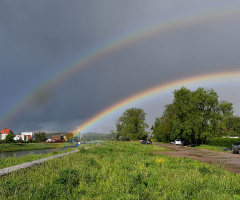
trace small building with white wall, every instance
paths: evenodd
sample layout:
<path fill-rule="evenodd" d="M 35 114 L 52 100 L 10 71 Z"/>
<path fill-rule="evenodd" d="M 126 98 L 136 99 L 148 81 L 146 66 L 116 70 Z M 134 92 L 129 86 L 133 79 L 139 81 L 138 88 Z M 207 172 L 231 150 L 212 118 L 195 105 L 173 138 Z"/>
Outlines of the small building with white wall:
<path fill-rule="evenodd" d="M 14 139 L 16 141 L 20 140 L 20 139 L 24 141 L 27 141 L 31 139 L 32 137 L 33 139 L 33 132 L 21 132 L 21 134 L 15 136 Z"/>
<path fill-rule="evenodd" d="M 0 140 L 5 140 L 6 137 L 8 133 L 14 134 L 13 133 L 11 130 L 11 129 L 4 128 L 1 132 L 0 130 Z"/>
<path fill-rule="evenodd" d="M 29 140 L 33 137 L 33 132 L 22 132 L 21 135 L 24 136 L 24 141 Z"/>

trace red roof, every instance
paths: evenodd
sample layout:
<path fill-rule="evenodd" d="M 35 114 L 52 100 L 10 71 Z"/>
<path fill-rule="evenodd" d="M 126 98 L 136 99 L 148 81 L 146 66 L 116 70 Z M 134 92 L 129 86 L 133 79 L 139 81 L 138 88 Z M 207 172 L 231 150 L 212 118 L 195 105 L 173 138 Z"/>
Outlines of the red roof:
<path fill-rule="evenodd" d="M 12 133 L 11 129 L 4 128 L 1 132 L 0 130 L 0 134 L 5 134 Z"/>

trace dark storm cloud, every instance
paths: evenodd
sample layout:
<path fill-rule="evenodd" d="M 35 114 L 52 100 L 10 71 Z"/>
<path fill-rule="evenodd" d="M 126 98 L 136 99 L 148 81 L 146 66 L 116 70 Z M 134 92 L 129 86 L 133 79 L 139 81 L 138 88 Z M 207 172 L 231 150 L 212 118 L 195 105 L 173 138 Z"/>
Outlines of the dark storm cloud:
<path fill-rule="evenodd" d="M 15 130 L 43 130 L 56 131 L 72 129 L 92 116 L 113 104 L 137 93 L 159 84 L 190 76 L 218 71 L 239 69 L 240 63 L 239 54 L 240 42 L 238 38 L 240 34 L 239 21 L 239 16 L 232 18 L 203 22 L 145 38 L 108 54 L 68 77 L 54 87 L 46 84 L 36 91 L 36 87 L 52 77 L 55 77 L 57 73 L 88 52 L 105 45 L 112 40 L 153 25 L 181 17 L 201 14 L 233 5 L 239 6 L 237 1 L 187 1 L 122 1 L 114 2 L 109 0 L 99 1 L 61 1 L 0 1 L 0 47 L 1 51 L 0 60 L 0 95 L 9 97 L 0 99 L 1 106 L 0 115 L 3 119 L 6 113 L 10 112 L 12 108 L 30 94 L 30 103 L 16 116 L 4 124 L 0 122 L 0 128 L 7 126 Z"/>

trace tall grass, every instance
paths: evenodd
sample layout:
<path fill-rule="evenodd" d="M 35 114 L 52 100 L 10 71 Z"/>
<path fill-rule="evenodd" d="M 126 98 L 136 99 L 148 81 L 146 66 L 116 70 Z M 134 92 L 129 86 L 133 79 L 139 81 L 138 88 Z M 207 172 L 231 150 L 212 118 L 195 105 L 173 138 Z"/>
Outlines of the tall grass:
<path fill-rule="evenodd" d="M 153 152 L 167 150 L 159 146 L 149 145 L 142 145 L 138 143 L 122 143 L 117 142 L 92 148 L 86 150 L 82 149 L 78 152 L 58 159 L 51 160 L 38 166 L 23 170 L 0 178 L 0 199 L 145 199 L 229 199 L 240 199 L 240 179 L 239 175 L 225 171 L 222 167 L 211 166 L 197 161 L 186 158 L 176 158 L 160 154 L 150 153 Z"/>

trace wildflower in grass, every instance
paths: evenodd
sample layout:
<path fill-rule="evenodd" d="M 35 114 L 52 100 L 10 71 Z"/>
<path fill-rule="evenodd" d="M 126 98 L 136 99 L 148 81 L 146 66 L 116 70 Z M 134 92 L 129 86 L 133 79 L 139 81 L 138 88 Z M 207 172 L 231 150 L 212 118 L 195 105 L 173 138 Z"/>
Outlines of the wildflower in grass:
<path fill-rule="evenodd" d="M 163 165 L 165 161 L 163 158 L 158 158 L 156 161 L 157 164 L 159 165 Z"/>

